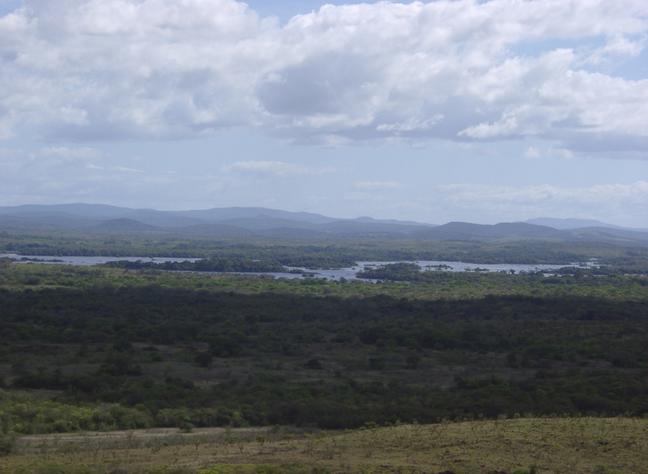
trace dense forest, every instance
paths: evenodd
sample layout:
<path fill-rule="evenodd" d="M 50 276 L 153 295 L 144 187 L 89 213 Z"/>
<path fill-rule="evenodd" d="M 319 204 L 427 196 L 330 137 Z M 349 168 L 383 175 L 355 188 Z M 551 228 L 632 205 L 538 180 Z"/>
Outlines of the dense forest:
<path fill-rule="evenodd" d="M 341 428 L 406 421 L 433 422 L 440 420 L 537 414 L 648 414 L 648 287 L 645 279 L 625 277 L 584 278 L 566 277 L 555 282 L 535 276 L 436 273 L 438 282 L 379 284 L 275 281 L 271 279 L 169 275 L 162 272 L 66 268 L 4 263 L 0 268 L 0 373 L 0 418 L 4 432 L 22 433 L 159 426 L 234 426 L 280 424 Z M 518 294 L 496 294 L 510 286 Z"/>

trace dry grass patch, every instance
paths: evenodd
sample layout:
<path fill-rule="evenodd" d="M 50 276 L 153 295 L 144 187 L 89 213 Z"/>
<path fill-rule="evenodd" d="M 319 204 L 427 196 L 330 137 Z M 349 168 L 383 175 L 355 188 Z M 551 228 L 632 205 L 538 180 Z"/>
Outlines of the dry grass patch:
<path fill-rule="evenodd" d="M 624 418 L 536 418 L 425 425 L 411 425 L 340 432 L 304 433 L 268 429 L 198 430 L 192 433 L 180 433 L 174 430 L 123 432 L 103 434 L 32 436 L 19 439 L 15 454 L 0 460 L 0 472 L 15 473 L 199 473 L 203 474 L 260 473 L 366 472 L 371 473 L 436 473 L 449 471 L 457 474 L 468 473 L 516 472 L 609 474 L 616 473 L 648 473 L 648 420 Z"/>

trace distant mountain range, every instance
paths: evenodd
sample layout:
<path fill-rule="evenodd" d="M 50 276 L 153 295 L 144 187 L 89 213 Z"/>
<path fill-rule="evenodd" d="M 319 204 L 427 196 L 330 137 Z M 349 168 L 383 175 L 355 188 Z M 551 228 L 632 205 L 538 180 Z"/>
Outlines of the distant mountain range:
<path fill-rule="evenodd" d="M 624 229 L 623 227 L 605 223 L 597 220 L 587 219 L 565 218 L 553 218 L 545 217 L 543 218 L 537 218 L 526 220 L 525 222 L 530 224 L 546 226 L 561 230 L 568 230 L 595 227 L 606 228 Z M 637 230 L 641 231 L 643 229 L 635 229 L 625 228 L 627 230 Z M 648 229 L 644 229 L 643 230 L 648 231 Z"/>
<path fill-rule="evenodd" d="M 64 204 L 60 205 L 27 205 L 11 207 L 0 207 L 0 230 L 80 231 L 91 233 L 161 233 L 224 237 L 253 236 L 311 238 L 344 235 L 399 235 L 410 234 L 417 230 L 432 226 L 415 222 L 392 220 L 382 220 L 365 217 L 354 219 L 338 219 L 317 214 L 302 212 L 292 212 L 267 208 L 245 207 L 218 208 L 203 210 L 173 211 L 162 211 L 150 209 L 134 209 L 98 204 Z"/>
<path fill-rule="evenodd" d="M 19 232 L 56 232 L 98 234 L 142 234 L 228 238 L 242 238 L 251 237 L 309 239 L 336 238 L 402 238 L 426 240 L 472 240 L 537 239 L 560 241 L 591 241 L 630 244 L 648 244 L 648 230 L 622 228 L 593 220 L 541 218 L 520 222 L 484 225 L 461 222 L 451 222 L 440 226 L 409 221 L 375 219 L 368 217 L 349 219 L 338 219 L 314 213 L 294 212 L 256 207 L 236 207 L 181 211 L 162 211 L 150 209 L 137 209 L 95 204 L 63 204 L 59 205 L 27 205 L 11 207 L 0 207 L 0 230 Z"/>

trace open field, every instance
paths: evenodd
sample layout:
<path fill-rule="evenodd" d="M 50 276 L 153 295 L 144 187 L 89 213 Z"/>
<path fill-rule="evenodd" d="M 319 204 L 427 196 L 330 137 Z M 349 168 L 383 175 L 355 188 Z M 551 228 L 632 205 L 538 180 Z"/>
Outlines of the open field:
<path fill-rule="evenodd" d="M 648 420 L 627 418 L 532 418 L 421 425 L 408 425 L 341 432 L 318 432 L 308 433 L 268 429 L 206 429 L 184 434 L 174 430 L 28 436 L 18 440 L 15 454 L 0 460 L 0 472 L 17 473 L 118 473 L 173 472 L 183 473 L 286 472 L 458 473 L 599 473 L 648 473 Z"/>

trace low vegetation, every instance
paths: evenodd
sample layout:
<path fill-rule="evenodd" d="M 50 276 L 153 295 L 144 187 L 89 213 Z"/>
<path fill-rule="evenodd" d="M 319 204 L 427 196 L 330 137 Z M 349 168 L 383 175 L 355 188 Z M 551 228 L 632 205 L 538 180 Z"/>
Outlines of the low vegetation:
<path fill-rule="evenodd" d="M 580 279 L 566 276 L 559 284 L 547 284 L 538 276 L 438 274 L 438 280 L 421 285 L 273 281 L 269 279 L 189 276 L 168 273 L 9 264 L 1 273 L 8 290 L 0 289 L 0 376 L 8 391 L 0 399 L 0 416 L 7 432 L 19 434 L 131 428 L 293 425 L 335 429 L 399 422 L 437 422 L 441 420 L 531 414 L 645 415 L 648 411 L 648 297 L 641 279 L 626 277 Z M 42 279 L 33 285 L 13 286 L 24 277 Z"/>
<path fill-rule="evenodd" d="M 411 300 L 468 299 L 478 299 L 490 296 L 579 297 L 589 297 L 621 301 L 642 301 L 648 298 L 648 280 L 645 276 L 616 274 L 602 277 L 586 274 L 567 275 L 552 278 L 531 274 L 518 275 L 500 274 L 431 272 L 425 281 L 393 281 L 388 278 L 378 283 L 370 284 L 365 281 L 351 281 L 335 282 L 314 278 L 302 280 L 274 279 L 270 277 L 251 278 L 233 275 L 200 275 L 183 272 L 170 272 L 155 270 L 132 271 L 120 268 L 102 267 L 76 267 L 63 265 L 27 264 L 12 264 L 9 260 L 0 261 L 0 290 L 21 291 L 65 288 L 79 291 L 101 287 L 124 288 L 155 287 L 214 292 L 231 292 L 239 294 L 257 294 L 266 293 L 320 297 L 363 298 L 383 295 Z"/>
<path fill-rule="evenodd" d="M 327 239 L 278 239 L 249 237 L 222 239 L 192 237 L 104 234 L 72 234 L 47 232 L 43 234 L 33 233 L 20 234 L 13 232 L 0 231 L 0 252 L 27 255 L 62 256 L 66 255 L 99 256 L 185 257 L 250 259 L 277 262 L 285 266 L 316 268 L 336 268 L 352 266 L 357 261 L 439 260 L 471 262 L 481 264 L 513 263 L 532 264 L 570 264 L 596 258 L 602 263 L 635 270 L 648 269 L 648 246 L 644 244 L 617 244 L 585 241 L 577 242 L 534 239 L 503 239 L 492 241 L 462 240 L 423 240 L 399 238 L 348 238 L 338 237 Z"/>
<path fill-rule="evenodd" d="M 20 473 L 88 473 L 175 473 L 179 474 L 264 473 L 441 473 L 470 474 L 478 472 L 498 474 L 563 473 L 639 473 L 648 471 L 648 420 L 607 418 L 531 418 L 418 425 L 402 425 L 342 432 L 308 432 L 292 429 L 212 429 L 183 433 L 171 430 L 140 431 L 100 434 L 34 436 L 19 438 L 13 455 L 0 459 L 0 471 Z"/>

